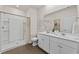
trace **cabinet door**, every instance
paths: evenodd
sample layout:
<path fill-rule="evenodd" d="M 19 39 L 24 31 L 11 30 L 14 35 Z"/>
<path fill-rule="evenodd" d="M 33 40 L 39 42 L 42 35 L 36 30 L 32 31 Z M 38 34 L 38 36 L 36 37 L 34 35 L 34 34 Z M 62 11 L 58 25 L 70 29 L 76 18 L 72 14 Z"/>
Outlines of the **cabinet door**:
<path fill-rule="evenodd" d="M 40 48 L 41 48 L 48 53 L 49 53 L 49 36 L 43 35 L 38 35 L 38 44 Z"/>
<path fill-rule="evenodd" d="M 49 53 L 49 36 L 44 35 L 46 36 L 44 36 L 44 40 L 43 43 L 44 41 L 44 45 L 43 49 L 48 53 Z"/>
<path fill-rule="evenodd" d="M 59 48 L 58 45 L 59 47 L 59 42 L 58 42 L 54 40 L 58 38 L 50 37 L 50 53 L 53 54 L 58 54 L 59 52 Z"/>
<path fill-rule="evenodd" d="M 62 54 L 72 54 L 76 53 L 76 49 L 65 45 L 64 44 L 60 44 L 59 47 L 59 53 Z"/>
<path fill-rule="evenodd" d="M 38 35 L 38 46 L 43 49 L 44 45 L 44 42 L 43 44 L 44 40 L 44 38 L 43 40 L 42 35 Z"/>

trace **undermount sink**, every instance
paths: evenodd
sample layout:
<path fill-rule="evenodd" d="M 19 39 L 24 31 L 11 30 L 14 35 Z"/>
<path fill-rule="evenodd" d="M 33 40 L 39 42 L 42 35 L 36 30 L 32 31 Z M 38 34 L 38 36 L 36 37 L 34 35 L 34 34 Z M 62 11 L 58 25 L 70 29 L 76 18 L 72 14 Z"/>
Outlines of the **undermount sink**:
<path fill-rule="evenodd" d="M 51 32 L 51 34 L 58 35 L 60 35 L 65 36 L 66 34 L 67 33 L 57 32 Z"/>

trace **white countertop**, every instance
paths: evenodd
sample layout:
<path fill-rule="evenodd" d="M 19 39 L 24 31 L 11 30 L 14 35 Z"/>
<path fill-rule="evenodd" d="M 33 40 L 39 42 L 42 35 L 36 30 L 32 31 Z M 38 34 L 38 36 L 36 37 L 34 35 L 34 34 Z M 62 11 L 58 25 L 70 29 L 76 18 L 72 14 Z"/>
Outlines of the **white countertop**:
<path fill-rule="evenodd" d="M 66 32 L 66 35 L 63 35 L 59 33 L 60 34 L 52 33 L 41 32 L 38 34 L 42 34 L 54 37 L 62 38 L 66 40 L 70 40 L 76 42 L 78 42 L 79 44 L 79 36 L 70 34 L 69 33 L 67 34 Z"/>

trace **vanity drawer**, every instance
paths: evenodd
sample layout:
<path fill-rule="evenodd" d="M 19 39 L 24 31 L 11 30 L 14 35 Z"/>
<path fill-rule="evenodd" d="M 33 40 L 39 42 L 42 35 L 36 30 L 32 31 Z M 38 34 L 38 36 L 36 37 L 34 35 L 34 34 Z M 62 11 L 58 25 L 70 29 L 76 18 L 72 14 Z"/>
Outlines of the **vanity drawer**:
<path fill-rule="evenodd" d="M 56 37 L 52 37 L 53 40 L 63 44 L 72 48 L 77 48 L 79 44 L 79 43 L 66 39 Z"/>
<path fill-rule="evenodd" d="M 59 39 L 59 42 L 72 48 L 77 48 L 77 47 L 79 44 L 79 43 L 72 41 L 65 39 L 60 39 L 59 37 L 58 41 Z"/>

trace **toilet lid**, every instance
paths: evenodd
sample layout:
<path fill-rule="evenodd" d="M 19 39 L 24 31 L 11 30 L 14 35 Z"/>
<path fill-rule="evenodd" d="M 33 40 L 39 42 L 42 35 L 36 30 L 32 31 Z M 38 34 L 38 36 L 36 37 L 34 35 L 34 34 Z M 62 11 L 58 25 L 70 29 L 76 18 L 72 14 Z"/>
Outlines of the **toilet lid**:
<path fill-rule="evenodd" d="M 39 39 L 35 38 L 32 38 L 32 41 L 37 41 Z"/>

